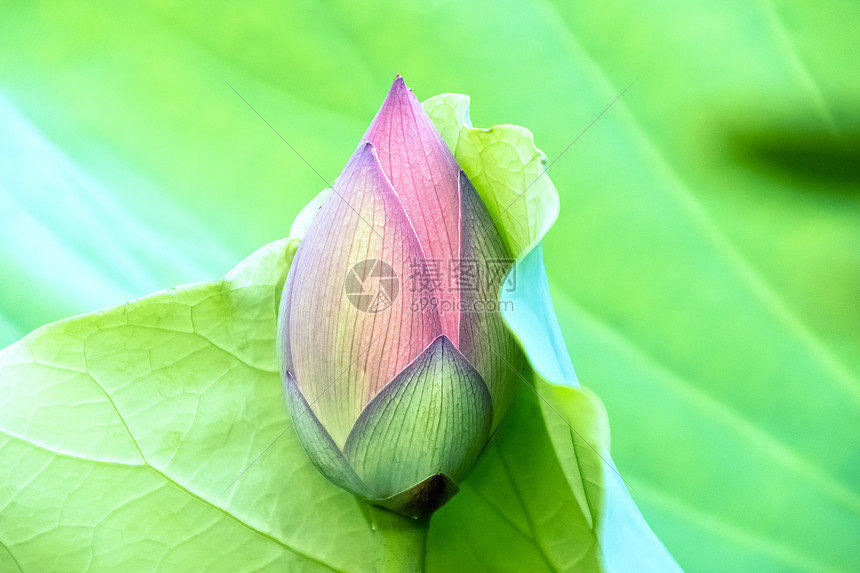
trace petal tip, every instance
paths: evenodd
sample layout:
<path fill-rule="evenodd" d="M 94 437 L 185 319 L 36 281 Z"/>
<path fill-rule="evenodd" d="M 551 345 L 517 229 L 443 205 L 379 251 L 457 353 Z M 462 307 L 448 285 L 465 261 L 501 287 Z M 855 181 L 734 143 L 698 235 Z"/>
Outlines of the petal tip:
<path fill-rule="evenodd" d="M 353 155 L 344 171 L 351 173 L 355 170 L 366 172 L 366 170 L 376 171 L 376 169 L 382 169 L 379 165 L 379 159 L 377 151 L 374 145 L 369 141 L 363 141 L 356 149 Z"/>
<path fill-rule="evenodd" d="M 411 93 L 412 91 L 405 83 L 403 77 L 398 73 L 395 78 L 389 91 L 390 94 L 394 94 Z"/>
<path fill-rule="evenodd" d="M 456 346 L 451 339 L 447 334 L 442 333 L 435 338 L 431 342 L 427 347 L 433 347 L 435 351 L 451 351 L 452 349 L 456 350 Z"/>
<path fill-rule="evenodd" d="M 365 141 L 360 144 L 357 151 L 358 155 L 363 157 L 365 156 L 369 156 L 376 157 L 376 151 L 374 145 L 369 141 Z"/>
<path fill-rule="evenodd" d="M 412 89 L 407 86 L 403 78 L 400 74 L 397 74 L 394 81 L 384 102 L 383 103 L 383 109 L 395 102 L 408 103 L 413 105 L 420 104 Z"/>

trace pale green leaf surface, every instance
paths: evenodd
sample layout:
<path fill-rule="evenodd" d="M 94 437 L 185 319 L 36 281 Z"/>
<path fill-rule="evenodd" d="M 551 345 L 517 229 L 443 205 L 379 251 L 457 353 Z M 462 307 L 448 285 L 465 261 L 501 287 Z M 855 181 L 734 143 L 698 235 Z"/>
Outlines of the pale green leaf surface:
<path fill-rule="evenodd" d="M 12 554 L 8 552 L 5 546 L 0 545 L 0 567 L 4 571 L 19 573 L 21 570 L 17 562 Z"/>
<path fill-rule="evenodd" d="M 525 349 L 535 371 L 534 392 L 541 400 L 541 407 L 550 437 L 564 475 L 586 521 L 599 540 L 598 552 L 605 571 L 677 571 L 678 566 L 651 530 L 628 493 L 626 486 L 611 457 L 609 424 L 603 404 L 592 391 L 579 385 L 567 354 L 562 352 L 564 345 L 550 297 L 540 246 L 520 259 L 517 266 L 517 290 L 503 294 L 503 299 L 513 303 L 513 310 L 505 309 L 505 318 Z"/>
<path fill-rule="evenodd" d="M 60 316 L 120 303 L 131 297 L 190 280 L 212 264 L 226 266 L 230 258 L 216 237 L 187 214 L 175 209 L 150 185 L 129 180 L 129 187 L 149 198 L 148 210 L 159 213 L 164 229 L 157 233 L 150 227 L 144 210 L 128 211 L 50 142 L 4 98 L 0 95 L 0 124 L 4 137 L 0 138 L 0 260 L 8 278 L 3 285 L 3 307 L 0 311 L 0 340 L 12 341 L 11 333 L 29 330 L 33 320 L 47 322 Z M 47 287 L 54 281 L 61 281 L 65 286 L 60 292 Z M 112 234 L 118 228 L 124 229 L 121 235 Z"/>
<path fill-rule="evenodd" d="M 0 289 L 0 333 L 5 344 L 45 322 L 127 299 L 169 284 L 214 277 L 254 247 L 277 238 L 322 183 L 223 82 L 226 78 L 328 180 L 333 179 L 357 143 L 395 73 L 401 72 L 420 97 L 448 90 L 471 94 L 482 125 L 503 121 L 529 126 L 552 160 L 635 78 L 635 85 L 551 168 L 564 207 L 543 245 L 556 308 L 581 380 L 598 391 L 612 418 L 614 456 L 649 521 L 684 567 L 702 571 L 857 570 L 858 500 L 857 374 L 859 370 L 860 206 L 857 193 L 858 78 L 856 70 L 858 4 L 850 0 L 726 3 L 707 5 L 670 0 L 655 2 L 505 2 L 492 12 L 478 2 L 288 4 L 266 0 L 215 9 L 203 1 L 175 3 L 158 0 L 141 5 L 72 1 L 6 3 L 0 19 L 0 91 L 27 126 L 100 190 L 99 200 L 73 210 L 65 201 L 39 201 L 22 225 L 0 227 L 5 278 Z M 141 262 L 149 279 L 116 282 L 113 259 L 100 254 L 117 244 L 120 260 Z M 0 179 L 0 191 L 22 202 L 35 186 L 20 176 Z M 39 170 L 73 178 L 57 157 L 36 146 Z M 77 233 L 63 233 L 52 249 L 43 237 L 58 221 L 84 220 Z M 133 241 L 124 240 L 132 219 L 150 232 Z M 96 209 L 108 197 L 126 217 Z M 473 537 L 461 542 L 464 552 L 489 542 Z M 526 552 L 525 536 L 500 538 Z M 103 229 L 94 250 L 86 231 Z M 57 180 L 41 178 L 44 189 L 59 189 Z"/>
<path fill-rule="evenodd" d="M 286 240 L 262 248 L 220 282 L 176 288 L 105 312 L 48 325 L 0 353 L 0 453 L 2 472 L 0 539 L 24 571 L 184 570 L 191 565 L 208 570 L 342 570 L 368 563 L 366 526 L 349 496 L 318 477 L 292 434 L 283 436 L 268 455 L 280 460 L 278 473 L 245 475 L 240 490 L 227 487 L 283 427 L 286 415 L 274 351 L 274 319 L 279 293 L 295 245 Z M 338 530 L 338 540 L 324 533 L 333 527 Z"/>

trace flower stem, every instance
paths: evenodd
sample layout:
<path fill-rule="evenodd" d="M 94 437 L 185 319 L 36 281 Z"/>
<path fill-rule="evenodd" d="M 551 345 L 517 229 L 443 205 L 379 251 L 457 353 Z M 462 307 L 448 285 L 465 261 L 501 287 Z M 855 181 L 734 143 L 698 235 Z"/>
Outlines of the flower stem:
<path fill-rule="evenodd" d="M 425 568 L 426 544 L 430 516 L 416 519 L 403 516 L 380 507 L 369 506 L 369 515 L 375 539 L 377 558 L 377 573 L 423 573 Z"/>

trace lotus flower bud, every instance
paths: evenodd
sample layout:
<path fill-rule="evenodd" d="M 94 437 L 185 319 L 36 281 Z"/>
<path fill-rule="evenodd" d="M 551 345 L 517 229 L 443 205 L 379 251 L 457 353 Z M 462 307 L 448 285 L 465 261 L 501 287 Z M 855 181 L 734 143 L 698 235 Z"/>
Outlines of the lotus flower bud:
<path fill-rule="evenodd" d="M 283 292 L 279 316 L 279 347 L 286 398 L 298 437 L 313 463 L 329 480 L 369 502 L 409 516 L 428 515 L 453 496 L 487 444 L 510 404 L 522 356 L 498 313 L 500 287 L 512 262 L 483 202 L 459 166 L 414 94 L 398 77 L 361 142 L 311 222 L 293 260 Z"/>

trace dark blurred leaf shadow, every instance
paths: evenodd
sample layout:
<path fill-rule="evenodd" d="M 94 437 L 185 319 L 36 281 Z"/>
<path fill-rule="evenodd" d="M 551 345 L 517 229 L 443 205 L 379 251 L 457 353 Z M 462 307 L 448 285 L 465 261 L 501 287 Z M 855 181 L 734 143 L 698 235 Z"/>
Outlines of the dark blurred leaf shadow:
<path fill-rule="evenodd" d="M 843 196 L 860 197 L 860 124 L 839 126 L 839 132 L 835 133 L 826 126 L 806 118 L 763 112 L 747 125 L 726 128 L 724 142 L 728 155 L 735 161 L 749 168 L 766 172 L 771 175 L 811 184 L 810 188 L 823 193 Z"/>

